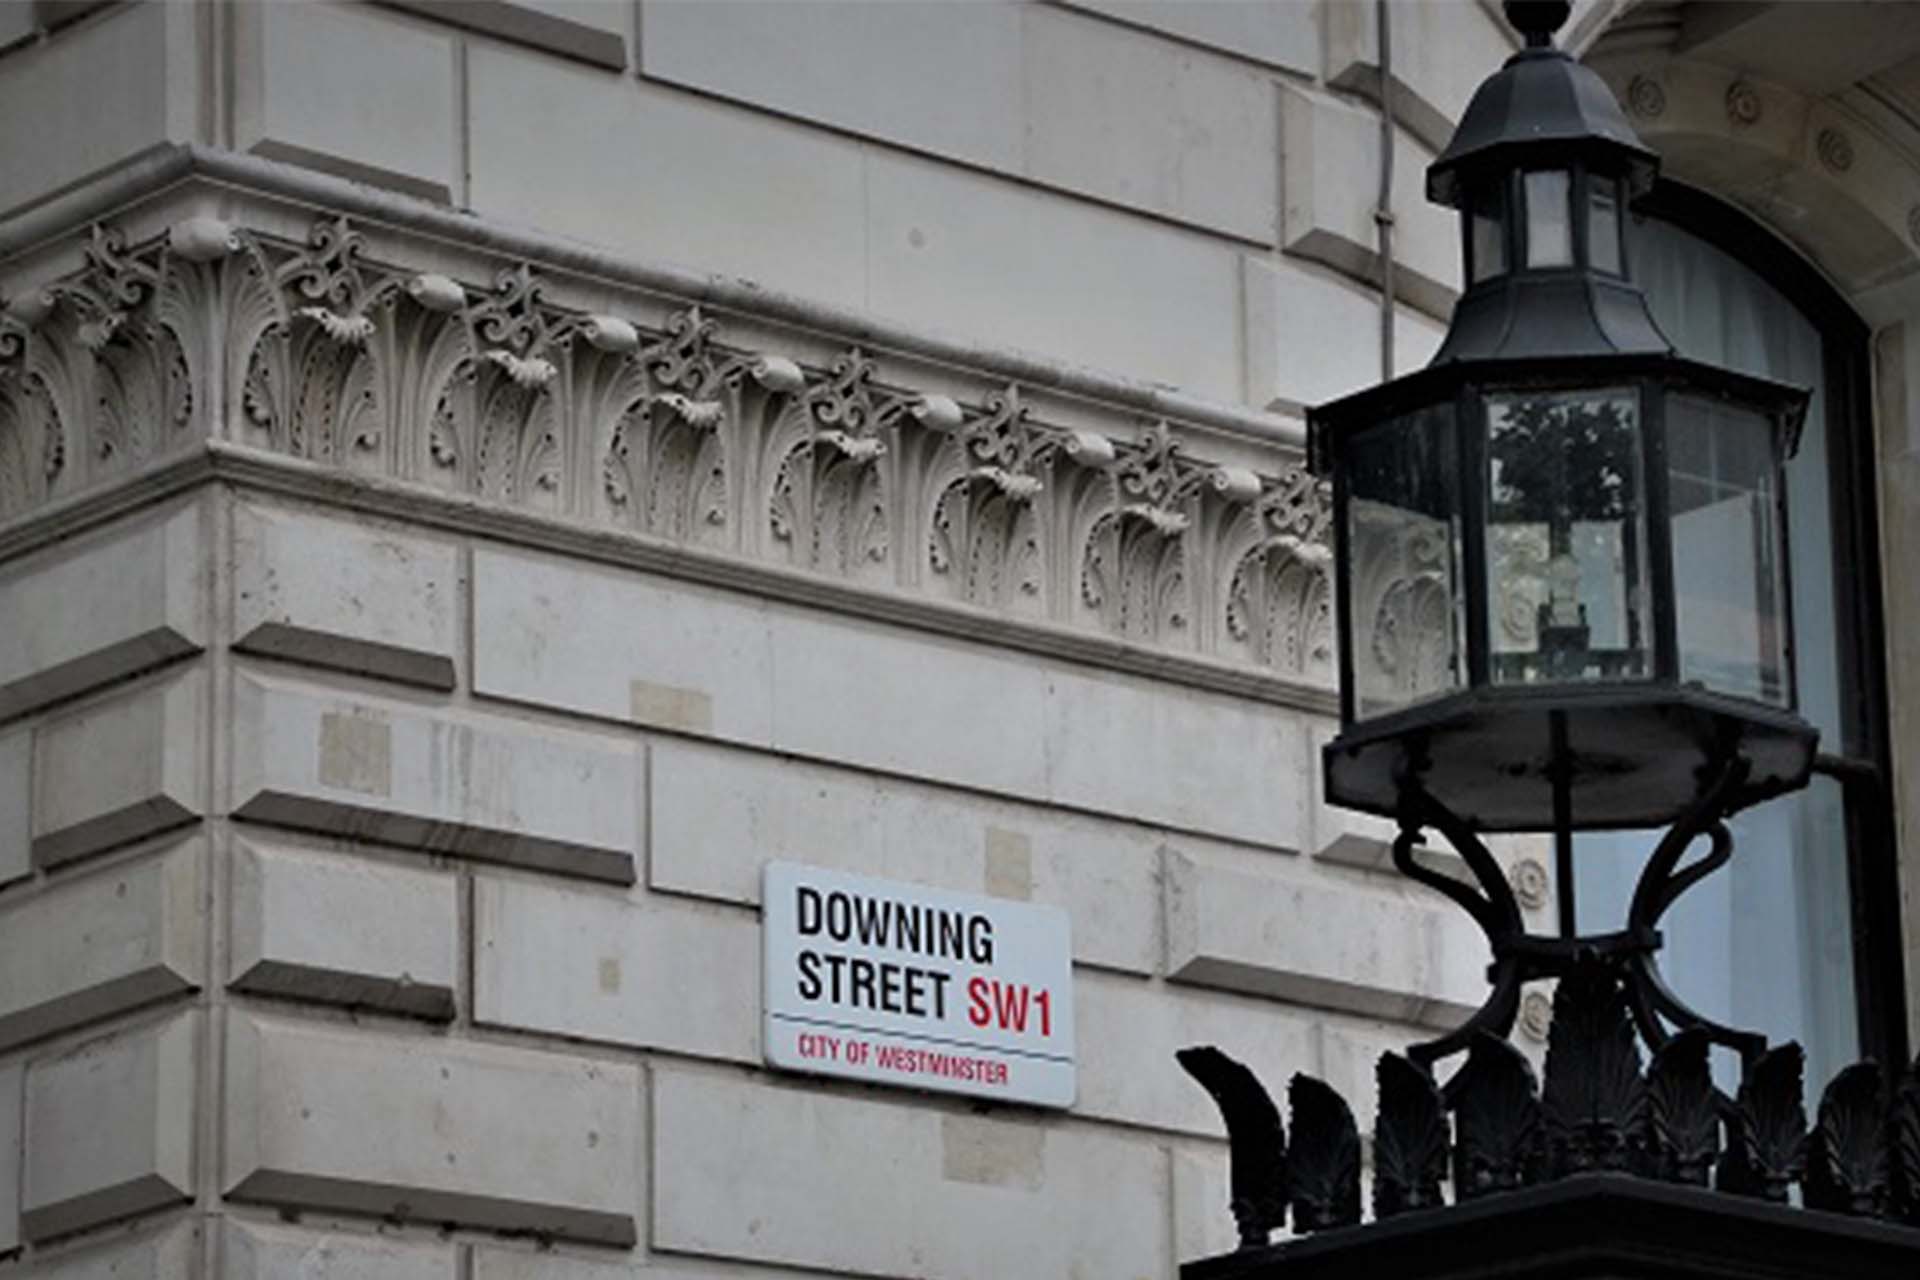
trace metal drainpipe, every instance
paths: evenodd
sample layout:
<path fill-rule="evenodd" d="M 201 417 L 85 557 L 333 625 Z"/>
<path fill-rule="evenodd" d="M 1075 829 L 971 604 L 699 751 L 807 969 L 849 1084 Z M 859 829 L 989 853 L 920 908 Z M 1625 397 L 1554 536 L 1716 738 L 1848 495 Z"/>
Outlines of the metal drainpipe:
<path fill-rule="evenodd" d="M 1395 133 L 1393 105 L 1394 91 L 1391 49 L 1390 18 L 1388 0 L 1375 0 L 1378 34 L 1381 120 L 1380 125 L 1380 164 L 1378 198 L 1374 216 L 1381 267 L 1380 345 L 1382 382 L 1395 377 L 1395 269 L 1393 235 L 1395 219 L 1392 206 Z"/>

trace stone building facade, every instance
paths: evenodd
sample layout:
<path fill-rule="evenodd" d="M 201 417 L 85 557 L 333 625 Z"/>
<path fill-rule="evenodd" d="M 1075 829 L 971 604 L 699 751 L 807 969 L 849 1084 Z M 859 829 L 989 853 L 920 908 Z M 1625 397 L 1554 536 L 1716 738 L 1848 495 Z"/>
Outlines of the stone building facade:
<path fill-rule="evenodd" d="M 693 3 L 676 0 L 209 4 L 22 0 L 0 11 L 0 1277 L 582 1279 L 625 1276 L 1148 1277 L 1233 1243 L 1219 1121 L 1172 1051 L 1216 1041 L 1276 1079 L 1304 1069 L 1365 1100 L 1376 1054 L 1451 1026 L 1481 998 L 1485 946 L 1465 917 L 1389 872 L 1384 828 L 1318 801 L 1316 751 L 1335 729 L 1323 496 L 1303 469 L 1301 409 L 1430 356 L 1460 283 L 1456 224 L 1421 198 L 1421 175 L 1475 85 L 1515 47 L 1490 3 L 1391 0 L 1389 76 L 1372 2 Z M 1866 430 L 1880 529 L 1889 801 L 1883 863 L 1920 847 L 1920 771 L 1898 767 L 1920 733 L 1920 483 L 1920 28 L 1914 7 L 1582 2 L 1564 36 L 1610 79 L 1673 176 L 1732 203 L 1816 267 L 1872 334 Z M 1063 908 L 1072 923 L 1078 1071 L 1075 1103 L 1061 1112 L 777 1073 L 762 1064 L 759 877 L 772 858 Z M 1498 849 L 1540 926 L 1555 900 L 1537 841 Z M 1396 306 L 1380 306 L 1380 209 L 1390 210 Z"/>

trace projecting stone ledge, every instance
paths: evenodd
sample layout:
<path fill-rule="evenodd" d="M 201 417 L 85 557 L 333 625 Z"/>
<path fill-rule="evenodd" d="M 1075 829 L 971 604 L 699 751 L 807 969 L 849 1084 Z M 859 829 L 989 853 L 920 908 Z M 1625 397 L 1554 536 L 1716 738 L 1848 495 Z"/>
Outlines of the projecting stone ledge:
<path fill-rule="evenodd" d="M 1356 1276 L 1418 1275 L 1433 1280 L 1466 1280 L 1470 1277 L 1604 1277 L 1614 1280 L 1825 1280 L 1842 1271 L 1852 1280 L 1909 1280 L 1920 1273 L 1920 1230 L 1742 1199 L 1702 1189 L 1667 1185 L 1619 1174 L 1591 1174 L 1455 1206 L 1405 1214 L 1384 1222 L 1337 1229 L 1278 1244 L 1193 1261 L 1181 1266 L 1181 1280 L 1341 1280 Z"/>
<path fill-rule="evenodd" d="M 544 729 L 508 718 L 466 713 L 438 714 L 398 701 L 345 696 L 245 674 L 234 682 L 235 761 L 232 812 L 239 818 L 625 884 L 634 883 L 634 852 L 639 846 L 639 757 L 631 745 L 617 739 Z"/>

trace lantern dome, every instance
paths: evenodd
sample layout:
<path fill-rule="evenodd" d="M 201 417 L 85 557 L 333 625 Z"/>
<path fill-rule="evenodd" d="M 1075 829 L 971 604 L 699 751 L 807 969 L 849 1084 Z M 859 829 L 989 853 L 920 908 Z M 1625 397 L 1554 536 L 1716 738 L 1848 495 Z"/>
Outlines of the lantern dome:
<path fill-rule="evenodd" d="M 1562 163 L 1577 159 L 1619 170 L 1628 178 L 1630 199 L 1649 192 L 1657 174 L 1659 157 L 1640 141 L 1608 87 L 1597 73 L 1550 44 L 1551 34 L 1565 21 L 1571 7 L 1563 0 L 1513 0 L 1505 6 L 1508 17 L 1529 43 L 1477 89 L 1447 147 L 1427 171 L 1428 200 L 1449 207 L 1460 208 L 1465 176 L 1490 168 L 1514 168 L 1543 153 Z"/>

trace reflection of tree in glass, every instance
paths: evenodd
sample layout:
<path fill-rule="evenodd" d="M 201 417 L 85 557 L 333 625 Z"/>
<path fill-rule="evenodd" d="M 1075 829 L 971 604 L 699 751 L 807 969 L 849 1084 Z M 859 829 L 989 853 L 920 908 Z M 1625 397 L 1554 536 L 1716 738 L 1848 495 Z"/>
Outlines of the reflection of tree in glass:
<path fill-rule="evenodd" d="M 1635 502 L 1636 436 L 1632 401 L 1620 398 L 1571 397 L 1551 394 L 1529 399 L 1516 398 L 1492 402 L 1490 439 L 1492 519 L 1499 523 L 1540 523 L 1549 526 L 1553 555 L 1569 551 L 1573 522 L 1625 520 Z"/>
<path fill-rule="evenodd" d="M 1458 464 L 1454 451 L 1449 408 L 1429 409 L 1370 428 L 1353 443 L 1346 459 L 1353 497 L 1446 521 L 1453 515 L 1452 483 Z"/>

